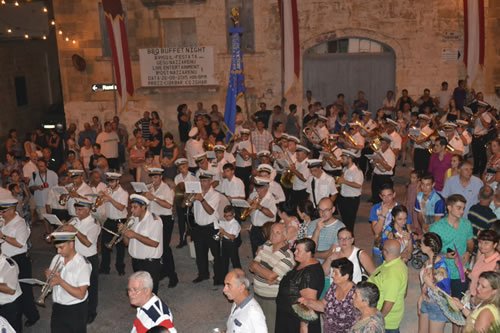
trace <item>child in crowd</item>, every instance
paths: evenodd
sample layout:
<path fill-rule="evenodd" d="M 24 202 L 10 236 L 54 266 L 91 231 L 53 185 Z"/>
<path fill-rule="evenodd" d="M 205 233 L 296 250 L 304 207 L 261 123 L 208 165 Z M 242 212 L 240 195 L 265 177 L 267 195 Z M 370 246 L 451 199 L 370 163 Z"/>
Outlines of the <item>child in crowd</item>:
<path fill-rule="evenodd" d="M 240 224 L 238 222 L 235 218 L 235 213 L 234 209 L 230 204 L 224 207 L 224 218 L 219 221 L 219 235 L 221 242 L 221 261 L 223 276 L 227 274 L 229 270 L 229 259 L 231 262 L 233 269 L 242 267 L 241 266 L 239 255 L 239 248 L 241 244 L 241 239 L 239 235 L 241 230 Z"/>

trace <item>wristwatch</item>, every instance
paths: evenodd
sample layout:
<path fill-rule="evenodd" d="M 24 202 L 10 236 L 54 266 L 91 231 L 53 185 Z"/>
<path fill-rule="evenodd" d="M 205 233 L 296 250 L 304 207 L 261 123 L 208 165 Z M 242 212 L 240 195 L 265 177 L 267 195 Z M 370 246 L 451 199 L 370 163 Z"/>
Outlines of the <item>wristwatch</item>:
<path fill-rule="evenodd" d="M 7 237 L 5 234 L 4 234 L 1 239 L 5 241 Z"/>

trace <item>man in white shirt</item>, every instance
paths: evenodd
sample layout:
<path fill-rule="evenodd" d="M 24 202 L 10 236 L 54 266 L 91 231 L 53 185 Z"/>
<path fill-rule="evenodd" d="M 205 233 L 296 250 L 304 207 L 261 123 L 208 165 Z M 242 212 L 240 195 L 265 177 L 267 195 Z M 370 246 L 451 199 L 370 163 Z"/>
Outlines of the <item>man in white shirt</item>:
<path fill-rule="evenodd" d="M 250 239 L 253 257 L 255 257 L 258 247 L 265 243 L 266 239 L 263 232 L 263 225 L 268 222 L 274 222 L 276 218 L 277 209 L 275 200 L 269 189 L 270 180 L 265 178 L 255 177 L 254 180 L 254 184 L 255 192 L 251 194 L 248 201 L 250 206 L 249 211 L 252 225 L 250 231 Z"/>
<path fill-rule="evenodd" d="M 81 255 L 76 252 L 75 245 L 75 232 L 68 236 L 69 227 L 63 227 L 61 232 L 53 232 L 54 243 L 58 254 L 53 258 L 49 267 L 45 272 L 46 277 L 52 276 L 50 283 L 52 290 L 52 297 L 53 303 L 51 321 L 51 332 L 57 333 L 74 332 L 86 332 L 88 305 L 88 287 L 90 286 L 91 264 Z"/>
<path fill-rule="evenodd" d="M 188 161 L 189 171 L 195 173 L 198 167 L 194 158 L 194 156 L 198 155 L 204 152 L 203 141 L 199 137 L 199 131 L 197 127 L 193 127 L 188 134 L 189 138 L 185 146 L 185 151 L 186 157 Z"/>
<path fill-rule="evenodd" d="M 209 172 L 214 174 L 214 177 L 212 185 L 215 189 L 219 184 L 220 180 L 216 167 L 209 163 L 208 159 L 207 154 L 208 153 L 204 152 L 200 154 L 195 156 L 195 160 L 198 167 L 198 169 L 195 174 L 195 178 L 199 178 L 199 176 L 200 172 L 204 171 L 205 172 Z"/>
<path fill-rule="evenodd" d="M 218 191 L 226 196 L 230 201 L 236 199 L 245 200 L 245 189 L 244 184 L 242 180 L 235 176 L 235 169 L 233 164 L 227 163 L 223 167 L 223 178 L 221 183 L 218 189 Z M 236 215 L 238 219 L 241 212 L 241 208 L 237 207 L 234 207 Z"/>
<path fill-rule="evenodd" d="M 0 241 L 1 253 L 15 261 L 19 269 L 19 278 L 32 278 L 32 266 L 28 251 L 28 242 L 30 234 L 30 230 L 25 221 L 16 211 L 17 199 L 12 199 L 0 200 L 0 216 L 4 220 L 3 225 L 0 225 Z M 22 291 L 21 302 L 21 313 L 27 317 L 26 326 L 28 327 L 32 326 L 39 320 L 40 316 L 34 302 L 32 286 L 28 284 L 21 284 Z"/>
<path fill-rule="evenodd" d="M 477 101 L 477 111 L 475 115 L 477 117 L 474 123 L 473 138 L 471 146 L 474 164 L 473 173 L 477 175 L 482 175 L 486 167 L 487 161 L 487 156 L 485 146 L 488 140 L 488 134 L 490 130 L 491 123 L 495 121 L 494 117 L 487 111 L 488 104 L 482 101 Z"/>
<path fill-rule="evenodd" d="M 104 124 L 104 131 L 99 133 L 96 139 L 96 143 L 101 145 L 101 152 L 106 158 L 111 169 L 119 170 L 120 168 L 118 157 L 119 157 L 119 153 L 118 149 L 119 139 L 118 134 L 112 130 L 112 126 L 111 122 L 107 121 Z"/>
<path fill-rule="evenodd" d="M 188 215 L 190 211 L 187 207 L 183 205 L 183 198 L 179 200 L 175 200 L 175 208 L 177 219 L 179 231 L 179 243 L 175 248 L 181 248 L 187 245 L 186 238 L 186 223 L 193 221 L 188 221 Z M 175 176 L 174 181 L 176 188 L 176 192 L 185 193 L 185 182 L 190 181 L 197 181 L 197 178 L 189 171 L 188 162 L 187 158 L 179 158 L 174 162 L 178 169 L 178 174 Z M 192 220 L 193 218 L 191 213 L 189 219 Z"/>
<path fill-rule="evenodd" d="M 381 139 L 380 150 L 375 152 L 374 156 L 372 160 L 374 164 L 374 169 L 372 181 L 371 185 L 372 195 L 372 202 L 377 203 L 381 201 L 379 194 L 381 186 L 385 183 L 392 183 L 393 170 L 395 165 L 396 159 L 394 152 L 390 149 L 390 145 L 392 141 L 391 137 L 387 135 L 382 135 Z"/>
<path fill-rule="evenodd" d="M 417 117 L 419 118 L 420 133 L 418 137 L 415 137 L 409 134 L 409 138 L 415 142 L 414 147 L 414 169 L 422 173 L 428 172 L 427 171 L 430 159 L 430 154 L 429 150 L 430 144 L 430 137 L 434 131 L 429 125 L 431 120 L 431 118 L 425 114 L 421 114 Z"/>
<path fill-rule="evenodd" d="M 161 270 L 161 259 L 163 251 L 163 244 L 162 221 L 148 211 L 149 200 L 145 197 L 137 194 L 130 195 L 131 203 L 131 213 L 133 221 L 131 226 L 126 227 L 124 224 L 120 224 L 119 229 L 123 236 L 123 242 L 128 247 L 128 251 L 132 259 L 132 265 L 134 272 L 141 271 L 145 271 L 149 273 L 153 280 L 153 293 L 157 294 Z"/>
<path fill-rule="evenodd" d="M 338 193 L 335 181 L 333 177 L 325 173 L 322 169 L 322 160 L 316 159 L 308 159 L 308 167 L 312 176 L 313 177 L 309 177 L 307 184 L 307 193 L 309 193 L 309 200 L 313 202 L 314 207 L 318 207 L 319 201 L 323 198 L 327 197 L 331 199 L 334 203 Z"/>
<path fill-rule="evenodd" d="M 337 179 L 337 182 L 340 186 L 340 195 L 337 200 L 337 204 L 343 223 L 353 232 L 358 209 L 360 203 L 360 199 L 364 178 L 363 174 L 354 162 L 356 155 L 352 152 L 348 150 L 342 150 L 342 155 L 343 175 Z"/>
<path fill-rule="evenodd" d="M 441 84 L 441 89 L 438 94 L 437 98 L 439 99 L 439 104 L 438 102 L 439 107 L 442 111 L 447 109 L 453 93 L 452 91 L 448 90 L 448 83 L 444 80 Z"/>
<path fill-rule="evenodd" d="M 456 154 L 462 156 L 463 156 L 464 151 L 464 147 L 462 139 L 457 135 L 456 130 L 457 126 L 455 123 L 447 122 L 443 125 L 443 130 L 445 134 L 445 138 L 446 138 L 448 142 L 448 146 L 453 148 L 453 151 L 449 151 L 453 154 Z"/>
<path fill-rule="evenodd" d="M 149 186 L 151 191 L 143 193 L 145 197 L 150 200 L 149 211 L 162 220 L 163 228 L 163 244 L 162 267 L 160 278 L 161 279 L 168 276 L 169 280 L 168 288 L 174 288 L 179 282 L 178 277 L 176 273 L 174 260 L 170 246 L 174 223 L 172 215 L 174 193 L 167 183 L 163 182 L 162 177 L 164 169 L 160 168 L 149 168 L 148 172 L 152 182 Z"/>
<path fill-rule="evenodd" d="M 329 175 L 333 177 L 337 177 L 341 175 L 342 171 L 342 166 L 341 153 L 342 149 L 337 146 L 337 142 L 339 135 L 337 134 L 330 134 L 328 143 L 330 148 L 329 150 L 324 149 L 324 150 L 320 152 L 320 159 L 324 161 L 323 166 L 323 170 Z"/>
<path fill-rule="evenodd" d="M 284 191 L 281 185 L 272 178 L 273 172 L 274 171 L 271 165 L 267 164 L 262 164 L 257 167 L 257 175 L 260 177 L 265 178 L 270 180 L 269 189 L 277 205 L 278 204 L 286 201 L 286 199 Z"/>
<path fill-rule="evenodd" d="M 240 269 L 235 269 L 227 274 L 224 280 L 224 287 L 223 291 L 225 295 L 233 304 L 227 322 L 227 332 L 244 333 L 267 333 L 268 331 L 264 314 L 260 306 L 249 291 L 250 282 L 246 277 L 244 271 Z"/>
<path fill-rule="evenodd" d="M 310 173 L 307 162 L 310 151 L 309 149 L 301 145 L 297 145 L 296 156 L 296 162 L 290 165 L 290 171 L 294 173 L 293 182 L 292 193 L 289 201 L 291 205 L 291 209 L 296 209 L 298 202 L 308 199 L 307 186 L 309 176 L 310 178 Z"/>
<path fill-rule="evenodd" d="M 392 119 L 388 118 L 387 120 L 386 118 L 386 129 L 387 133 L 391 138 L 392 139 L 390 148 L 391 148 L 394 153 L 396 157 L 396 160 L 402 148 L 402 139 L 398 132 L 396 130 L 398 127 L 398 123 Z"/>
<path fill-rule="evenodd" d="M 150 274 L 144 271 L 138 271 L 131 275 L 129 278 L 127 291 L 131 306 L 137 307 L 137 313 L 131 333 L 143 332 L 154 327 L 163 327 L 170 333 L 177 333 L 173 323 L 173 316 L 168 306 L 157 296 L 152 291 L 153 285 L 153 281 Z"/>
<path fill-rule="evenodd" d="M 90 278 L 90 285 L 88 289 L 88 305 L 87 324 L 91 324 L 97 315 L 98 295 L 98 283 L 99 261 L 97 251 L 97 244 L 99 235 L 101 231 L 101 227 L 90 214 L 92 203 L 90 200 L 79 199 L 75 204 L 76 216 L 69 227 L 68 225 L 68 231 L 76 232 L 75 245 L 76 252 L 84 257 L 90 263 L 92 268 Z"/>
<path fill-rule="evenodd" d="M 69 190 L 69 194 L 67 194 L 67 202 L 66 207 L 70 216 L 76 216 L 76 214 L 74 206 L 75 202 L 79 199 L 85 199 L 87 195 L 93 194 L 92 189 L 85 183 L 83 178 L 84 170 L 78 169 L 72 169 L 68 171 L 70 178 L 71 176 L 72 185 Z"/>
<path fill-rule="evenodd" d="M 1 253 L 0 255 L 0 316 L 7 320 L 14 330 L 13 332 L 22 332 L 22 308 L 21 299 L 22 291 L 18 280 L 19 270 L 18 266 L 15 261 Z M 12 331 L 5 331 L 10 333 Z"/>
<path fill-rule="evenodd" d="M 33 177 L 33 173 L 37 172 L 38 170 L 37 165 L 38 157 L 36 152 L 31 152 L 29 158 L 29 159 L 23 167 L 23 175 L 24 179 L 29 181 Z"/>
<path fill-rule="evenodd" d="M 121 173 L 107 172 L 106 176 L 108 180 L 108 190 L 99 192 L 99 194 L 102 198 L 104 211 L 104 215 L 106 219 L 104 223 L 105 228 L 114 232 L 118 232 L 118 225 L 127 219 L 128 193 L 121 187 L 120 183 Z M 101 239 L 101 260 L 99 273 L 104 274 L 109 274 L 110 270 L 110 260 L 111 250 L 107 246 L 114 236 L 107 232 L 103 232 Z M 122 242 L 118 242 L 115 247 L 116 255 L 115 267 L 119 275 L 125 275 L 125 270 L 124 258 L 125 248 Z"/>
<path fill-rule="evenodd" d="M 257 150 L 249 138 L 250 138 L 250 130 L 244 128 L 240 132 L 241 136 L 241 140 L 233 145 L 231 152 L 236 155 L 236 164 L 235 175 L 242 180 L 245 185 L 245 193 L 247 197 L 250 190 L 250 179 L 252 171 L 252 159 L 256 157 Z"/>
<path fill-rule="evenodd" d="M 58 185 L 58 176 L 54 171 L 47 169 L 46 161 L 42 159 L 37 162 L 37 170 L 30 178 L 29 185 L 30 189 L 34 195 L 34 199 L 36 207 L 37 215 L 41 220 L 46 212 L 46 206 L 50 189 L 51 188 Z"/>
<path fill-rule="evenodd" d="M 194 222 L 192 233 L 192 238 L 194 242 L 198 275 L 193 281 L 194 284 L 209 279 L 208 252 L 210 250 L 214 258 L 214 277 L 213 282 L 215 286 L 224 284 L 221 276 L 220 243 L 212 237 L 219 231 L 215 229 L 215 224 L 219 218 L 218 214 L 221 195 L 212 188 L 212 181 L 214 176 L 211 172 L 202 171 L 199 176 L 200 180 L 202 193 L 197 193 L 194 198 L 193 206 Z"/>

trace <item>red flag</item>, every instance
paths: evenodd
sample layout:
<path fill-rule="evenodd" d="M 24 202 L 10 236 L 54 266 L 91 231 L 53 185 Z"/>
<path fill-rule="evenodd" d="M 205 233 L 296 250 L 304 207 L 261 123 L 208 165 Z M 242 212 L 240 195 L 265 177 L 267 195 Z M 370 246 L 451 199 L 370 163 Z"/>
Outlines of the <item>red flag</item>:
<path fill-rule="evenodd" d="M 477 76 L 479 70 L 484 63 L 485 39 L 485 34 L 484 29 L 485 25 L 484 16 L 484 0 L 464 0 L 464 62 L 467 68 L 468 81 L 469 85 L 472 85 Z"/>
<path fill-rule="evenodd" d="M 121 0 L 103 0 L 102 3 L 105 15 L 108 34 L 112 50 L 112 55 L 115 75 L 118 92 L 122 99 L 121 108 L 125 108 L 128 97 L 133 95 L 134 91 L 130 58 L 127 35 L 125 27 L 123 7 L 122 8 Z"/>
<path fill-rule="evenodd" d="M 300 69 L 300 57 L 299 34 L 297 0 L 279 0 L 281 12 L 281 21 L 283 45 L 282 56 L 284 64 L 284 89 L 283 96 L 285 96 L 299 77 Z"/>

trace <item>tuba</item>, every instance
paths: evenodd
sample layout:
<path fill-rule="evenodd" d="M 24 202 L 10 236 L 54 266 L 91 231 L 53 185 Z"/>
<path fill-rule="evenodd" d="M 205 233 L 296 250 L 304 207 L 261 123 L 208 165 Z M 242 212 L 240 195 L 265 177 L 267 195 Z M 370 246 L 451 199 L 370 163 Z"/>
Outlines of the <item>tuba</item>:
<path fill-rule="evenodd" d="M 62 266 L 63 258 L 62 260 L 62 256 L 56 263 L 54 267 L 51 271 L 46 281 L 42 287 L 41 293 L 37 300 L 34 302 L 38 305 L 42 307 L 45 307 L 45 300 L 47 296 L 51 291 L 52 289 L 50 285 L 51 282 L 55 275 L 61 271 L 63 267 Z"/>

